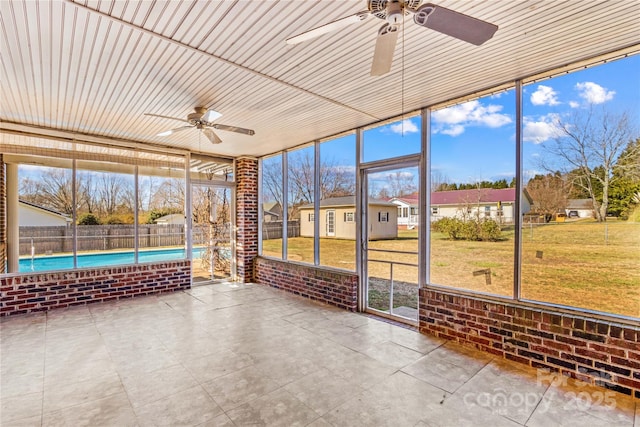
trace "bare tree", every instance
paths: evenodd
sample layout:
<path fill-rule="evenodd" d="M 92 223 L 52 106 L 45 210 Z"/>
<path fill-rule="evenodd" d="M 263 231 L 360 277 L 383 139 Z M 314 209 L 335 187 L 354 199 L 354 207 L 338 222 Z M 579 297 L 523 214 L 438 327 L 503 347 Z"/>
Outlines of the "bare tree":
<path fill-rule="evenodd" d="M 289 203 L 296 205 L 313 202 L 314 180 L 314 156 L 312 150 L 303 150 L 289 154 L 288 163 Z M 354 172 L 343 166 L 339 165 L 332 159 L 322 158 L 320 165 L 320 199 L 351 195 L 355 194 L 355 177 Z M 263 202 L 274 201 L 278 202 L 282 205 L 283 198 L 282 187 L 282 163 L 274 161 L 265 162 L 262 169 Z"/>
<path fill-rule="evenodd" d="M 156 190 L 151 195 L 150 199 L 151 201 L 149 206 L 152 209 L 184 211 L 185 195 L 185 187 L 183 179 L 173 178 L 164 178 L 161 183 L 157 184 Z"/>
<path fill-rule="evenodd" d="M 125 190 L 130 184 L 126 178 L 119 174 L 109 173 L 101 173 L 98 180 L 97 189 L 101 213 L 108 215 L 112 215 L 116 213 L 118 207 L 122 204 Z"/>
<path fill-rule="evenodd" d="M 282 163 L 270 160 L 277 158 L 272 158 L 262 162 L 262 173 L 263 203 L 273 201 L 278 202 L 282 207 L 283 201 L 283 184 Z"/>
<path fill-rule="evenodd" d="M 629 142 L 638 136 L 628 113 L 615 114 L 603 109 L 596 110 L 592 105 L 588 110 L 576 112 L 571 118 L 565 121 L 559 117 L 556 121 L 555 126 L 557 135 L 553 143 L 543 145 L 544 149 L 552 157 L 544 159 L 542 166 L 549 171 L 559 170 L 572 177 L 572 184 L 583 189 L 591 198 L 595 214 L 598 221 L 605 221 L 609 200 L 609 191 L 612 184 L 616 179 L 613 173 L 616 163 L 620 161 L 619 157 Z M 596 183 L 602 188 L 602 198 L 599 202 L 596 192 Z M 627 157 L 636 154 L 627 152 Z"/>
<path fill-rule="evenodd" d="M 53 209 L 59 212 L 71 215 L 73 211 L 73 199 L 72 176 L 71 171 L 66 169 L 48 168 L 42 172 L 41 178 L 37 179 L 26 177 L 21 180 L 19 190 L 20 198 L 39 205 Z"/>
<path fill-rule="evenodd" d="M 567 207 L 569 189 L 566 181 L 560 173 L 558 172 L 553 174 L 537 175 L 528 181 L 526 188 L 534 203 L 532 207 L 533 212 L 539 214 L 554 214 L 563 211 Z"/>
<path fill-rule="evenodd" d="M 288 202 L 295 207 L 303 204 L 312 203 L 314 199 L 314 156 L 311 150 L 306 149 L 288 154 L 288 184 L 289 188 L 288 195 Z"/>
<path fill-rule="evenodd" d="M 96 186 L 97 184 L 94 180 L 94 173 L 87 171 L 85 172 L 79 172 L 77 178 L 77 202 L 79 207 L 83 207 L 88 213 L 97 213 L 99 208 L 98 191 Z"/>
<path fill-rule="evenodd" d="M 410 172 L 399 170 L 397 172 L 391 173 L 387 175 L 387 179 L 389 184 L 389 191 L 392 197 L 400 197 L 411 194 L 415 193 L 417 190 L 417 186 L 415 180 L 415 175 Z"/>
<path fill-rule="evenodd" d="M 229 189 L 217 189 L 210 187 L 198 187 L 194 188 L 192 201 L 193 205 L 194 231 L 199 237 L 197 244 L 205 244 L 205 249 L 200 256 L 203 268 L 207 270 L 212 274 L 218 273 L 229 274 L 230 270 L 230 253 L 231 211 Z"/>
<path fill-rule="evenodd" d="M 438 191 L 442 191 L 442 189 L 446 187 L 450 182 L 450 181 L 447 175 L 438 170 L 432 170 L 431 175 L 430 187 L 432 192 Z"/>

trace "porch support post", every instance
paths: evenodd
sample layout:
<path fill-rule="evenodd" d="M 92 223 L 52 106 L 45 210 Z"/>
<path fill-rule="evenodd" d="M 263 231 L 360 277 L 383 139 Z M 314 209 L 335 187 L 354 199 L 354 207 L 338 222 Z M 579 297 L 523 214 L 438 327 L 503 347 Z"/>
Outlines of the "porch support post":
<path fill-rule="evenodd" d="M 7 216 L 6 220 L 7 250 L 7 273 L 17 273 L 19 270 L 19 203 L 18 180 L 18 164 L 10 163 L 6 165 L 6 208 Z"/>
<path fill-rule="evenodd" d="M 236 250 L 237 264 L 237 280 L 244 283 L 248 283 L 254 281 L 254 262 L 258 252 L 258 159 L 247 157 L 236 158 L 236 206 L 237 246 Z"/>

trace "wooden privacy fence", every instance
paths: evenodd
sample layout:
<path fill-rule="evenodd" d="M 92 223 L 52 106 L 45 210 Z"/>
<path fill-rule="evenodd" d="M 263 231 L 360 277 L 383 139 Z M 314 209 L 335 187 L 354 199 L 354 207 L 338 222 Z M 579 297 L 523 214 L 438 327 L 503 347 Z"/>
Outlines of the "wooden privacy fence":
<path fill-rule="evenodd" d="M 283 237 L 283 228 L 282 221 L 272 221 L 268 222 L 263 222 L 262 231 L 262 236 L 263 240 L 275 239 L 279 239 Z M 288 220 L 287 235 L 289 237 L 300 237 L 300 224 L 299 220 Z"/>
<path fill-rule="evenodd" d="M 21 226 L 20 231 L 20 255 L 30 255 L 32 251 L 34 255 L 67 252 L 73 252 L 73 228 L 65 226 Z M 78 225 L 76 228 L 78 236 L 77 241 L 77 251 L 99 251 L 121 249 L 134 249 L 135 229 L 133 224 L 125 225 Z M 139 248 L 174 246 L 181 246 L 185 244 L 184 225 L 180 224 L 168 225 L 142 224 L 138 226 L 139 232 Z"/>
<path fill-rule="evenodd" d="M 21 226 L 20 231 L 20 255 L 30 255 L 32 251 L 34 255 L 61 253 L 73 251 L 73 228 L 65 226 Z M 98 251 L 134 248 L 135 229 L 133 224 L 125 225 L 77 225 L 78 240 L 78 252 L 87 251 Z M 147 248 L 181 246 L 185 246 L 185 235 L 184 225 L 180 224 L 163 225 L 153 224 L 141 224 L 138 226 L 139 232 L 139 248 Z M 194 245 L 199 244 L 206 244 L 209 240 L 209 225 L 194 224 L 192 231 Z M 222 234 L 223 238 L 229 239 L 231 228 L 227 223 L 224 227 L 218 227 L 217 232 Z"/>
<path fill-rule="evenodd" d="M 73 228 L 65 226 L 21 226 L 20 231 L 20 255 L 31 255 L 33 247 L 33 255 L 64 253 L 73 251 Z M 90 251 L 101 251 L 134 248 L 135 229 L 133 223 L 124 225 L 80 225 L 76 227 L 78 235 L 77 242 L 77 252 Z M 149 224 L 140 224 L 139 229 L 139 248 L 146 248 L 180 246 L 185 246 L 184 225 L 180 224 L 167 225 Z M 277 222 L 263 223 L 263 238 L 268 239 L 282 238 L 282 221 Z M 192 232 L 194 245 L 205 244 L 209 241 L 209 226 L 194 224 Z M 288 237 L 298 237 L 300 233 L 299 221 L 289 221 L 288 228 Z M 216 231 L 220 234 L 217 239 L 230 237 L 231 227 L 227 225 Z"/>

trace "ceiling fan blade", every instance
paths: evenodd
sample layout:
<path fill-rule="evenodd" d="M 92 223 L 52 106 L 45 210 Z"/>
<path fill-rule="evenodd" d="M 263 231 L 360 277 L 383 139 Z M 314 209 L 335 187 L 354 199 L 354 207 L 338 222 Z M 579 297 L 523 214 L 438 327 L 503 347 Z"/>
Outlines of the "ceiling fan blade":
<path fill-rule="evenodd" d="M 191 126 L 185 126 L 177 128 L 172 129 L 167 131 L 162 132 L 157 134 L 157 136 L 168 136 L 170 135 L 184 130 L 193 128 L 195 126 L 189 125 Z"/>
<path fill-rule="evenodd" d="M 212 127 L 215 129 L 233 132 L 239 133 L 247 135 L 254 135 L 256 131 L 249 129 L 241 128 L 239 127 L 220 124 L 208 124 L 208 126 Z"/>
<path fill-rule="evenodd" d="M 189 123 L 188 120 L 167 116 L 149 113 L 144 113 L 144 115 L 149 116 L 162 118 L 176 120 Z"/>
<path fill-rule="evenodd" d="M 287 39 L 286 44 L 297 44 L 314 38 L 341 28 L 364 20 L 369 16 L 369 11 L 362 11 L 350 16 L 345 17 L 323 25 Z"/>
<path fill-rule="evenodd" d="M 223 116 L 222 115 L 222 114 L 212 109 L 208 109 L 204 115 L 203 115 L 201 120 L 207 122 L 211 122 Z"/>
<path fill-rule="evenodd" d="M 378 33 L 371 70 L 371 76 L 380 76 L 389 72 L 392 64 L 395 47 L 397 43 L 398 33 L 398 27 L 387 24 L 385 24 L 380 29 Z"/>
<path fill-rule="evenodd" d="M 428 28 L 475 45 L 480 45 L 492 38 L 495 33 L 498 29 L 498 26 L 449 9 L 431 4 L 426 4 L 419 7 L 414 16 L 414 22 L 418 25 Z"/>
<path fill-rule="evenodd" d="M 211 143 L 215 144 L 219 144 L 223 141 L 218 137 L 218 135 L 214 133 L 212 129 L 206 128 L 202 128 L 202 133 L 209 139 Z"/>

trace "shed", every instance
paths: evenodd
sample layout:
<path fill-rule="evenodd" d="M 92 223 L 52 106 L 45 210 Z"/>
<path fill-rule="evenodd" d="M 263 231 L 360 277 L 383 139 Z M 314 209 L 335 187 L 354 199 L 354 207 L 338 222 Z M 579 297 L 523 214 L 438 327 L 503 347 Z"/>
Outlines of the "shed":
<path fill-rule="evenodd" d="M 320 202 L 320 236 L 330 238 L 355 239 L 356 233 L 356 224 L 360 222 L 356 216 L 355 205 L 355 195 L 325 199 Z M 373 240 L 382 239 L 397 239 L 397 209 L 395 204 L 382 200 L 369 199 L 369 220 L 368 224 L 369 238 Z M 305 237 L 314 237 L 314 232 L 315 213 L 313 204 L 307 204 L 300 207 L 300 236 Z"/>

